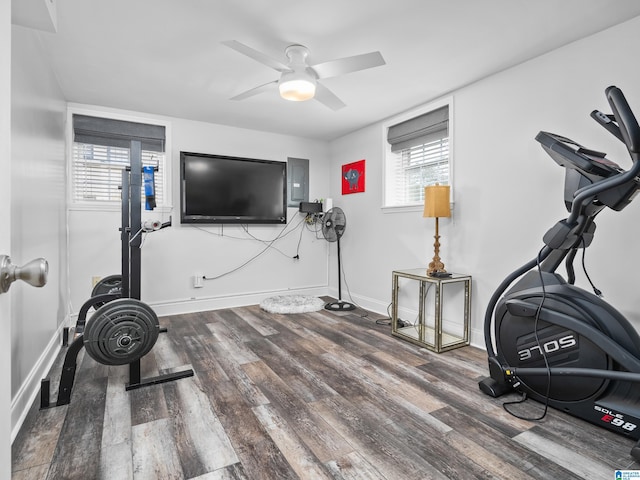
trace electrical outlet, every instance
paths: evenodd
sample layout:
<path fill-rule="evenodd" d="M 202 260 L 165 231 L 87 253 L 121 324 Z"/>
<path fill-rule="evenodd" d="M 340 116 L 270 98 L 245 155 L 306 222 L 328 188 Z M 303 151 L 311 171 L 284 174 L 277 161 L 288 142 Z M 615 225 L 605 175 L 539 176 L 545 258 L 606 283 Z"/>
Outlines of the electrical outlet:
<path fill-rule="evenodd" d="M 204 279 L 203 275 L 199 274 L 195 274 L 193 278 L 193 284 L 194 288 L 200 288 L 204 287 Z"/>
<path fill-rule="evenodd" d="M 96 286 L 96 284 L 103 278 L 100 276 L 92 276 L 92 288 Z"/>

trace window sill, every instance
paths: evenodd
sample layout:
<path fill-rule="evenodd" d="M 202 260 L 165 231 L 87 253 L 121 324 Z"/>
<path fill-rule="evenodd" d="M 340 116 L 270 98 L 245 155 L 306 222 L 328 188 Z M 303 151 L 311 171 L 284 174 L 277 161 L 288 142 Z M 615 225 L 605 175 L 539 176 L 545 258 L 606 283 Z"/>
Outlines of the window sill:
<path fill-rule="evenodd" d="M 383 214 L 402 213 L 415 212 L 413 211 L 419 212 L 423 212 L 424 207 L 423 204 L 419 204 L 415 205 L 395 206 L 382 206 L 381 209 Z M 453 212 L 455 204 L 451 201 L 450 206 L 451 212 Z"/>
<path fill-rule="evenodd" d="M 404 213 L 418 211 L 423 211 L 424 206 L 419 204 L 417 205 L 393 206 L 382 206 L 381 209 L 384 214 L 395 213 Z"/>

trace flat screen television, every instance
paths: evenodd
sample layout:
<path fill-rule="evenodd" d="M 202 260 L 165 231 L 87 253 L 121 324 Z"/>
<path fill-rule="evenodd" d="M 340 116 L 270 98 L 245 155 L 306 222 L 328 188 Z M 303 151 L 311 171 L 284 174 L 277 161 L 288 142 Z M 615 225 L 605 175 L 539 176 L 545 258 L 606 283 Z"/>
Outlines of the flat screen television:
<path fill-rule="evenodd" d="M 187 152 L 180 152 L 181 192 L 181 223 L 228 224 L 287 224 L 287 162 Z"/>

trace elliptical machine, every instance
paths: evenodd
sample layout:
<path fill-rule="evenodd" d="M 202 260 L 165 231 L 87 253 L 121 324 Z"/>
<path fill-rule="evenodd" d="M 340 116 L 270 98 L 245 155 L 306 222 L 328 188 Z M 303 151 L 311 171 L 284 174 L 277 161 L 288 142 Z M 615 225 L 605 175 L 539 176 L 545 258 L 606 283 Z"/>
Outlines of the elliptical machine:
<path fill-rule="evenodd" d="M 518 391 L 535 400 L 636 440 L 640 440 L 640 336 L 623 315 L 599 297 L 596 288 L 593 294 L 574 285 L 573 261 L 578 250 L 588 248 L 593 238 L 596 226 L 593 219 L 606 207 L 618 212 L 628 205 L 640 188 L 640 128 L 621 90 L 613 85 L 605 93 L 613 114 L 604 114 L 596 110 L 590 116 L 626 145 L 633 165 L 626 171 L 605 158 L 604 153 L 588 149 L 567 138 L 542 131 L 535 137 L 552 159 L 566 170 L 564 198 L 569 216 L 552 227 L 543 237 L 544 246 L 536 257 L 512 273 L 500 284 L 490 300 L 485 315 L 484 332 L 490 376 L 479 382 L 480 390 L 494 398 L 509 392 Z M 631 449 L 631 456 L 640 461 L 640 441 Z M 555 272 L 564 260 L 566 265 L 567 279 Z"/>

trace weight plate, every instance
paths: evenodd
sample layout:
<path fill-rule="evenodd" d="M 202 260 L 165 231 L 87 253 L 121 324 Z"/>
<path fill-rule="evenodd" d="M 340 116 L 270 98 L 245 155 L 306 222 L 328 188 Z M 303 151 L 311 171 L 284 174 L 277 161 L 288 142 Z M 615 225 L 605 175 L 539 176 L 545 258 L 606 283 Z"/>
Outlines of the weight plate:
<path fill-rule="evenodd" d="M 103 278 L 97 282 L 92 291 L 91 296 L 92 297 L 102 294 L 112 294 L 121 295 L 122 291 L 122 276 L 119 274 L 114 274 Z M 96 309 L 108 302 L 99 302 L 94 305 Z"/>
<path fill-rule="evenodd" d="M 87 324 L 84 334 L 84 345 L 89 355 L 98 362 L 107 365 L 120 365 L 130 363 L 140 358 L 149 352 L 155 344 L 160 330 L 159 322 L 156 314 L 148 305 L 136 299 L 120 298 L 101 306 L 92 316 Z"/>

